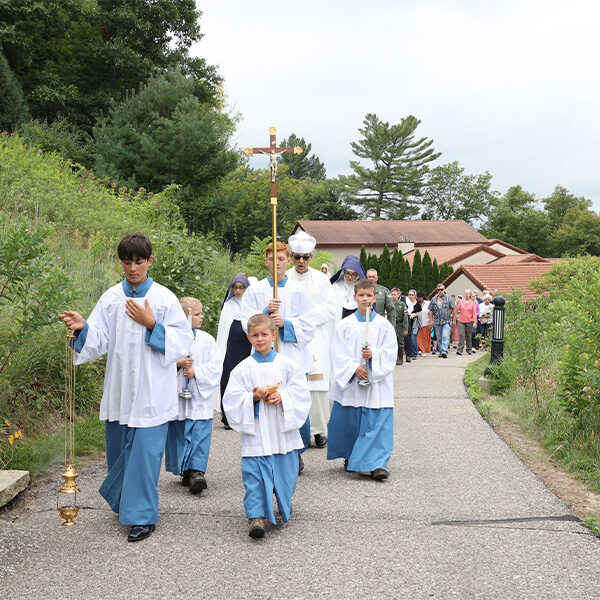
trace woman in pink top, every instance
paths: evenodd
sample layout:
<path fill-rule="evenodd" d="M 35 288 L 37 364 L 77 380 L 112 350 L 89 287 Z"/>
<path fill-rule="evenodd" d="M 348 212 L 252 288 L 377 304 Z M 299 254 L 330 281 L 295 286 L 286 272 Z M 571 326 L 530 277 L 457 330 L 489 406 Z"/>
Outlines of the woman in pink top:
<path fill-rule="evenodd" d="M 465 290 L 464 299 L 460 300 L 457 305 L 458 319 L 459 338 L 457 354 L 462 356 L 466 338 L 466 353 L 470 354 L 475 351 L 472 348 L 472 337 L 473 327 L 477 325 L 478 311 L 478 306 L 477 302 L 471 299 L 471 290 Z"/>

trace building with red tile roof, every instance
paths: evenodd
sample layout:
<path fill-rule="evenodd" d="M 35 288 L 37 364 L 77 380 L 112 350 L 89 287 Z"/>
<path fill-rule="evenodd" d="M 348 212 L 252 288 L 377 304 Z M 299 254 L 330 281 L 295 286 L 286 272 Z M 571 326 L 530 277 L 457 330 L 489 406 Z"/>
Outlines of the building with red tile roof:
<path fill-rule="evenodd" d="M 502 295 L 509 294 L 516 290 L 522 290 L 524 299 L 528 299 L 537 295 L 529 289 L 530 282 L 549 272 L 555 263 L 555 261 L 546 260 L 542 262 L 533 261 L 514 264 L 498 264 L 494 263 L 479 265 L 463 265 L 453 272 L 444 282 L 448 294 L 462 294 L 465 289 L 477 289 L 481 293 L 486 289 Z"/>

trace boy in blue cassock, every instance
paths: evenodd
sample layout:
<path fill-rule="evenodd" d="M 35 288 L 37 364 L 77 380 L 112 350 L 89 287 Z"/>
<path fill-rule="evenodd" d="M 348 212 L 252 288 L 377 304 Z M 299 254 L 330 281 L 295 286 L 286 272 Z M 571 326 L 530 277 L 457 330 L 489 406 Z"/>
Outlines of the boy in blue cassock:
<path fill-rule="evenodd" d="M 285 522 L 289 520 L 292 498 L 298 480 L 298 452 L 305 448 L 299 429 L 307 419 L 311 404 L 311 398 L 304 369 L 291 359 L 275 351 L 272 346 L 276 336 L 274 321 L 267 314 L 259 313 L 247 319 L 248 336 L 253 348 L 252 355 L 233 368 L 223 400 L 223 406 L 231 427 L 242 434 L 242 477 L 245 488 L 244 506 L 249 523 L 249 534 L 253 539 L 265 536 L 265 518 L 275 525 L 273 498 L 275 492 L 281 518 Z"/>
<path fill-rule="evenodd" d="M 357 310 L 337 325 L 330 352 L 334 379 L 329 395 L 333 405 L 328 428 L 328 443 L 327 460 L 343 458 L 345 470 L 366 473 L 376 480 L 385 479 L 390 475 L 386 469 L 393 447 L 393 410 L 394 402 L 393 375 L 397 354 L 397 342 L 395 329 L 388 320 L 374 312 L 370 312 L 368 327 L 366 318 L 367 306 L 372 305 L 376 299 L 374 282 L 362 279 L 355 284 L 355 298 Z"/>
<path fill-rule="evenodd" d="M 151 242 L 144 234 L 129 234 L 118 245 L 118 255 L 126 276 L 125 280 L 107 290 L 101 297 L 86 322 L 78 312 L 67 310 L 58 317 L 75 333 L 75 365 L 107 355 L 103 394 L 100 407 L 100 419 L 105 421 L 106 449 L 108 474 L 99 491 L 123 524 L 131 527 L 127 540 L 134 542 L 147 538 L 155 528 L 158 517 L 158 481 L 169 422 L 178 415 L 176 361 L 187 354 L 193 341 L 193 335 L 180 304 L 174 294 L 148 277 L 147 272 L 153 261 Z"/>
<path fill-rule="evenodd" d="M 213 414 L 212 396 L 218 389 L 221 376 L 223 359 L 212 336 L 206 332 L 200 330 L 203 321 L 202 304 L 197 298 L 185 297 L 180 299 L 181 306 L 191 319 L 194 341 L 188 356 L 177 361 L 178 371 L 179 413 L 176 419 L 170 421 L 165 451 L 165 469 L 176 475 L 181 475 L 182 484 L 189 487 L 191 493 L 196 494 L 207 488 L 205 475 L 207 466 L 212 432 Z"/>

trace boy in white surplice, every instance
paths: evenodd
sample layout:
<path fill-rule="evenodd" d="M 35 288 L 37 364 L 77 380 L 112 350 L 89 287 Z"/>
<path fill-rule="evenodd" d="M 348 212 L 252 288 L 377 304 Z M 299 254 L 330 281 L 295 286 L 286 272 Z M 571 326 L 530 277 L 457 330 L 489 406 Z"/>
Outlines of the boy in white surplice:
<path fill-rule="evenodd" d="M 176 360 L 188 354 L 194 336 L 175 294 L 148 277 L 147 272 L 153 261 L 151 242 L 144 234 L 129 234 L 119 243 L 118 253 L 127 279 L 108 289 L 101 297 L 86 322 L 76 311 L 66 311 L 58 317 L 75 333 L 75 365 L 107 355 L 103 394 L 100 406 L 100 419 L 105 421 L 106 450 L 108 474 L 99 491 L 124 525 L 132 526 L 127 539 L 132 542 L 143 540 L 151 534 L 158 519 L 158 481 L 169 421 L 178 415 Z"/>
<path fill-rule="evenodd" d="M 369 280 L 361 280 L 355 284 L 355 300 L 358 307 L 356 311 L 345 318 L 337 325 L 331 348 L 331 357 L 334 379 L 329 396 L 333 403 L 328 430 L 328 445 L 327 460 L 343 458 L 345 470 L 370 474 L 376 481 L 385 479 L 390 475 L 386 469 L 393 447 L 393 410 L 394 402 L 393 375 L 397 354 L 397 343 L 395 329 L 386 318 L 372 311 L 367 325 L 366 317 L 367 307 L 375 302 L 375 283 Z M 364 347 L 368 330 L 368 348 Z"/>
<path fill-rule="evenodd" d="M 275 492 L 282 521 L 287 522 L 290 514 L 292 497 L 296 487 L 298 476 L 298 451 L 304 447 L 299 429 L 306 420 L 311 406 L 311 398 L 304 369 L 291 359 L 276 352 L 272 347 L 276 334 L 274 321 L 267 315 L 262 313 L 251 316 L 247 322 L 248 336 L 253 348 L 252 354 L 233 369 L 223 399 L 223 405 L 230 427 L 242 434 L 242 476 L 245 488 L 244 506 L 249 522 L 249 535 L 253 538 L 263 537 L 265 533 L 265 518 L 274 524 L 273 492 Z"/>

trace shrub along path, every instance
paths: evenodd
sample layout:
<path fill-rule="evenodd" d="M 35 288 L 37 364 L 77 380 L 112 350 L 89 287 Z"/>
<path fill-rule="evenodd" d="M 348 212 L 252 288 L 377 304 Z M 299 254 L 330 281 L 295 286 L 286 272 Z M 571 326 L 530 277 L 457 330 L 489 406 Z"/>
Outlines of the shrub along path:
<path fill-rule="evenodd" d="M 324 451 L 312 448 L 305 454 L 306 470 L 300 478 L 290 523 L 268 531 L 265 540 L 251 541 L 243 513 L 238 435 L 215 424 L 208 480 L 209 490 L 194 498 L 168 474 L 160 476 L 161 516 L 156 532 L 145 542 L 128 545 L 125 532 L 96 492 L 105 472 L 103 464 L 86 468 L 80 478 L 82 510 L 76 528 L 61 528 L 55 509 L 58 478 L 38 485 L 19 500 L 0 525 L 0 573 L 3 589 L 17 590 L 25 598 L 162 598 L 167 596 L 205 598 L 360 598 L 535 598 L 578 599 L 600 597 L 600 541 L 532 474 L 487 425 L 468 399 L 462 381 L 467 358 L 451 354 L 448 360 L 427 357 L 396 369 L 396 440 L 389 481 L 378 483 L 342 470 L 341 461 L 326 463 Z"/>

